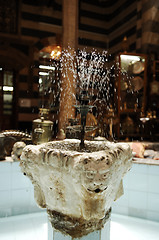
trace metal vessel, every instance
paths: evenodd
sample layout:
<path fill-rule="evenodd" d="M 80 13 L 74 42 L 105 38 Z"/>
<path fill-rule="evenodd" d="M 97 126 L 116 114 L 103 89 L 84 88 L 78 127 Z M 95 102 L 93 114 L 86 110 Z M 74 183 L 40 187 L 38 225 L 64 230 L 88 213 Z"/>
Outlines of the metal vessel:
<path fill-rule="evenodd" d="M 48 119 L 49 115 L 49 109 L 44 108 L 40 108 L 39 110 L 40 114 L 39 113 L 40 117 L 41 118 L 33 120 L 32 133 L 32 140 L 33 144 L 39 144 L 47 142 L 51 140 L 52 139 L 53 127 L 53 122 Z"/>

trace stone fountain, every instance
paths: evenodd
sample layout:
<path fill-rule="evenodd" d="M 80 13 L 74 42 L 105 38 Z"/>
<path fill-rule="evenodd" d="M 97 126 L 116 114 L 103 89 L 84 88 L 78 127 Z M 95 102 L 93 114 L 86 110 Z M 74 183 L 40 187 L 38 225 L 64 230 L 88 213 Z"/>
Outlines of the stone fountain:
<path fill-rule="evenodd" d="M 81 149 L 79 140 L 71 139 L 67 139 L 62 141 L 57 141 L 36 145 L 29 145 L 24 148 L 21 157 L 21 168 L 23 173 L 30 178 L 34 186 L 35 200 L 40 207 L 47 209 L 52 226 L 64 234 L 68 234 L 73 238 L 79 238 L 92 232 L 102 229 L 109 218 L 113 201 L 122 195 L 123 191 L 122 183 L 122 179 L 131 166 L 132 153 L 127 143 L 112 143 L 105 141 L 85 141 L 85 148 L 83 152 Z"/>
<path fill-rule="evenodd" d="M 37 204 L 42 208 L 46 208 L 53 229 L 59 231 L 60 237 L 54 233 L 53 240 L 75 239 L 110 240 L 109 228 L 110 226 L 111 204 L 123 194 L 122 180 L 127 171 L 131 168 L 132 160 L 132 152 L 128 144 L 124 143 L 115 143 L 107 141 L 90 141 L 84 140 L 87 113 L 91 107 L 88 104 L 88 95 L 81 95 L 81 105 L 74 106 L 81 112 L 81 136 L 80 140 L 76 139 L 67 139 L 60 141 L 53 141 L 37 145 L 29 145 L 24 148 L 21 156 L 21 160 L 20 164 L 22 172 L 31 180 L 34 186 L 34 194 Z"/>

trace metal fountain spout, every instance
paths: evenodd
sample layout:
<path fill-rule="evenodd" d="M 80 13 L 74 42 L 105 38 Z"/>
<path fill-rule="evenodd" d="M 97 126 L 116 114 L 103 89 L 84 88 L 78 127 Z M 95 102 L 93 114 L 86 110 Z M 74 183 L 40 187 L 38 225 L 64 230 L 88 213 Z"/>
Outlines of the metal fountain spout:
<path fill-rule="evenodd" d="M 81 115 L 81 128 L 80 145 L 80 149 L 84 149 L 85 148 L 84 141 L 85 134 L 86 122 L 87 114 L 89 111 L 93 106 L 89 105 L 88 105 L 90 100 L 90 96 L 89 96 L 87 91 L 85 90 L 83 90 L 81 94 L 80 94 L 78 99 L 80 103 L 80 105 L 75 105 L 75 108 L 77 108 Z"/>

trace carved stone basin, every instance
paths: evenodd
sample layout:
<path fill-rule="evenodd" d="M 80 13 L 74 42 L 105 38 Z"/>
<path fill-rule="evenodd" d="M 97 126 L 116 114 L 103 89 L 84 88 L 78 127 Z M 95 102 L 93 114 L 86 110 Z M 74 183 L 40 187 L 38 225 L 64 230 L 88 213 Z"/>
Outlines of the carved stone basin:
<path fill-rule="evenodd" d="M 21 157 L 21 168 L 24 174 L 30 178 L 34 186 L 34 191 L 35 199 L 39 206 L 47 209 L 51 223 L 54 228 L 59 230 L 63 233 L 78 238 L 96 230 L 100 230 L 109 218 L 113 201 L 123 194 L 122 182 L 122 178 L 130 168 L 132 163 L 132 153 L 128 144 L 124 143 L 111 143 L 107 141 L 85 141 L 85 150 L 80 151 L 80 141 L 73 139 L 66 139 L 68 140 L 50 142 L 39 145 L 29 145 L 24 148 Z"/>

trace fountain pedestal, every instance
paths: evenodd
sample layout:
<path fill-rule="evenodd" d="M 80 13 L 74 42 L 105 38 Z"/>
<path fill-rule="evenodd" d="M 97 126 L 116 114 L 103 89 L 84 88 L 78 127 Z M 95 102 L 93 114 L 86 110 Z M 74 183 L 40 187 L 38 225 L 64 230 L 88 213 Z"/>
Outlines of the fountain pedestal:
<path fill-rule="evenodd" d="M 110 240 L 110 219 L 104 226 L 101 230 L 96 231 L 92 232 L 87 235 L 80 238 L 80 240 Z M 62 233 L 51 228 L 51 226 L 50 224 L 49 229 L 48 240 L 79 240 L 79 238 L 72 238 L 71 236 L 63 234 Z"/>
<path fill-rule="evenodd" d="M 80 150 L 80 141 L 73 139 L 65 139 L 67 140 L 51 142 L 39 145 L 29 145 L 24 148 L 21 157 L 21 168 L 24 174 L 30 178 L 34 186 L 34 193 L 35 199 L 38 205 L 43 208 L 47 208 L 48 216 L 53 228 L 61 232 L 59 233 L 54 232 L 54 240 L 58 239 L 57 235 L 61 234 L 61 240 L 66 236 L 72 237 L 70 239 L 90 239 L 90 234 L 98 234 L 100 240 L 105 238 L 101 238 L 105 228 L 110 220 L 111 208 L 112 202 L 123 194 L 122 179 L 123 177 L 130 168 L 132 163 L 132 153 L 128 144 L 124 143 L 111 143 L 107 141 L 85 141 L 85 146 L 84 150 Z"/>

